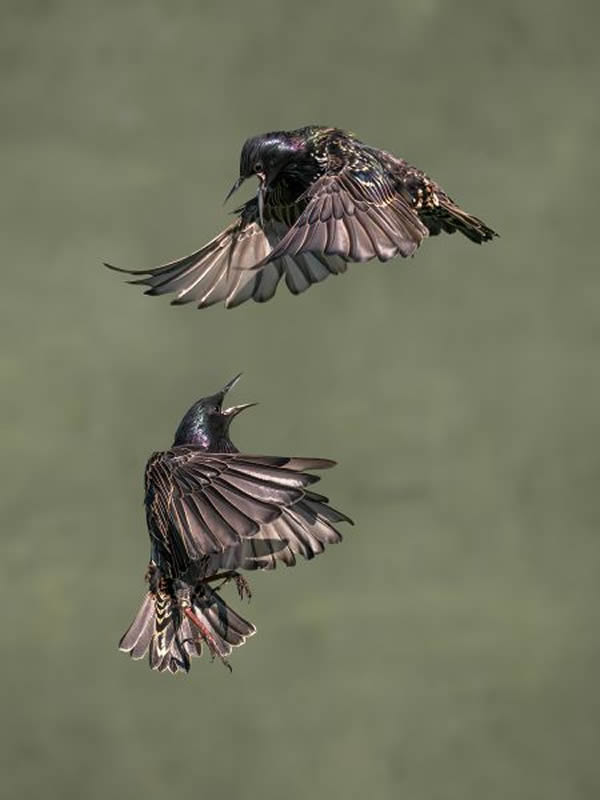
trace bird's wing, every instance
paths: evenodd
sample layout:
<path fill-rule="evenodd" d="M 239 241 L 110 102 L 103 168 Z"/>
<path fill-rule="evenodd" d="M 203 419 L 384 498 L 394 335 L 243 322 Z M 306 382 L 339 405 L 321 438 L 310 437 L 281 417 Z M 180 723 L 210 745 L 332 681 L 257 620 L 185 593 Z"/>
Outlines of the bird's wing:
<path fill-rule="evenodd" d="M 272 298 L 279 282 L 284 275 L 288 288 L 295 294 L 302 292 L 314 283 L 322 281 L 331 274 L 338 274 L 346 271 L 346 262 L 340 257 L 306 253 L 296 257 L 268 258 L 272 250 L 290 228 L 284 219 L 294 220 L 300 212 L 293 206 L 277 209 L 278 218 L 269 213 L 274 210 L 266 206 L 264 227 L 259 224 L 256 199 L 245 204 L 240 216 L 228 227 L 202 248 L 183 258 L 155 268 L 135 270 L 125 269 L 106 264 L 110 268 L 136 277 L 131 283 L 148 287 L 146 295 L 177 294 L 171 304 L 177 305 L 195 302 L 200 309 L 223 301 L 226 307 L 234 307 L 250 299 L 263 303 Z M 260 263 L 266 267 L 257 271 L 255 267 Z"/>
<path fill-rule="evenodd" d="M 205 566 L 206 574 L 213 574 L 222 570 L 239 570 L 274 569 L 279 563 L 294 567 L 297 555 L 309 560 L 323 552 L 327 544 L 337 543 L 342 540 L 342 534 L 336 529 L 336 524 L 340 522 L 354 523 L 349 517 L 329 505 L 328 498 L 311 491 L 305 491 L 304 497 L 293 505 L 285 508 L 277 519 L 262 526 L 257 534 L 236 546 L 210 557 Z"/>
<path fill-rule="evenodd" d="M 237 453 L 212 454 L 194 446 L 181 446 L 152 456 L 146 468 L 146 497 L 149 531 L 169 555 L 178 573 L 184 572 L 192 562 L 225 552 L 259 533 L 264 526 L 272 523 L 280 517 L 285 509 L 307 497 L 307 488 L 320 479 L 306 471 L 331 467 L 334 462 L 321 459 L 296 459 L 262 456 L 248 456 Z M 258 556 L 272 553 L 260 544 L 257 551 Z"/>
<path fill-rule="evenodd" d="M 385 262 L 398 254 L 404 257 L 412 255 L 428 233 L 426 226 L 422 223 L 406 198 L 397 192 L 393 178 L 383 169 L 366 161 L 363 165 L 346 166 L 332 174 L 326 174 L 315 182 L 300 200 L 307 204 L 295 222 L 262 262 L 285 258 L 298 258 L 301 254 L 318 253 L 327 257 L 336 256 L 346 261 L 363 262 L 376 258 Z"/>

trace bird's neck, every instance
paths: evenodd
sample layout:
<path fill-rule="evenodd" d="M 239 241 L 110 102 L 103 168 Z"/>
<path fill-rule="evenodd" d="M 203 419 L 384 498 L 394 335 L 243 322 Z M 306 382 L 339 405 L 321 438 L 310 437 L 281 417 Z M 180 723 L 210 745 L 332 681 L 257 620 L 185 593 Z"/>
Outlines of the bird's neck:
<path fill-rule="evenodd" d="M 296 182 L 299 188 L 305 189 L 311 185 L 313 181 L 323 174 L 323 165 L 313 153 L 307 153 L 303 159 L 291 165 L 288 171 L 288 178 Z"/>
<path fill-rule="evenodd" d="M 185 417 L 176 432 L 173 444 L 174 446 L 183 445 L 192 445 L 200 448 L 208 452 L 220 453 L 227 452 L 239 452 L 229 438 L 226 432 L 222 430 L 212 430 L 204 421 L 192 418 L 187 420 Z"/>
<path fill-rule="evenodd" d="M 205 448 L 207 452 L 220 453 L 235 453 L 240 452 L 227 436 L 225 436 L 214 440 Z"/>

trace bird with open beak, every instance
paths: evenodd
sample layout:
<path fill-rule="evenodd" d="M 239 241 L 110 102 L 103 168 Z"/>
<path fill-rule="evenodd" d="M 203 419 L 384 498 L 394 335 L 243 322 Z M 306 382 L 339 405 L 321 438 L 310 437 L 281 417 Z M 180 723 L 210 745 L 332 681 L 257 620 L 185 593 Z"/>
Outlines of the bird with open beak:
<path fill-rule="evenodd" d="M 332 127 L 313 125 L 290 131 L 275 131 L 247 139 L 241 151 L 239 176 L 227 196 L 228 200 L 247 178 L 258 178 L 258 193 L 238 209 L 239 217 L 212 241 L 190 255 L 155 268 L 137 270 L 113 268 L 134 276 L 132 283 L 147 286 L 147 295 L 175 294 L 173 305 L 195 302 L 201 308 L 221 302 L 232 308 L 250 299 L 261 303 L 272 298 L 282 277 L 293 294 L 302 293 L 313 284 L 346 271 L 348 263 L 411 257 L 427 237 L 458 231 L 477 244 L 492 240 L 497 234 L 480 219 L 463 210 L 435 181 L 405 160 L 360 141 L 354 134 Z"/>
<path fill-rule="evenodd" d="M 239 379 L 239 374 L 219 391 L 195 402 L 180 421 L 171 449 L 151 455 L 145 473 L 146 520 L 151 543 L 150 561 L 147 573 L 148 590 L 138 614 L 120 641 L 120 648 L 137 660 L 148 653 L 151 668 L 161 671 L 189 671 L 191 657 L 201 655 L 203 647 L 225 662 L 234 647 L 241 646 L 256 629 L 224 602 L 219 590 L 224 584 L 233 581 L 241 598 L 250 596 L 249 586 L 239 570 L 274 569 L 279 562 L 292 567 L 298 555 L 309 560 L 323 551 L 326 545 L 342 539 L 335 525 L 351 519 L 330 506 L 327 498 L 309 488 L 320 479 L 312 471 L 332 467 L 335 462 L 326 459 L 244 455 L 238 452 L 230 437 L 230 425 L 240 412 L 257 404 L 247 403 L 224 408 L 225 397 Z"/>
<path fill-rule="evenodd" d="M 293 173 L 292 164 L 302 150 L 300 142 L 291 137 L 285 137 L 282 133 L 253 137 L 245 142 L 240 155 L 240 174 L 225 198 L 226 203 L 248 178 L 255 176 L 259 182 L 256 198 L 257 202 L 257 210 L 260 224 L 264 229 L 264 219 L 265 197 L 283 169 L 287 166 L 288 172 Z"/>

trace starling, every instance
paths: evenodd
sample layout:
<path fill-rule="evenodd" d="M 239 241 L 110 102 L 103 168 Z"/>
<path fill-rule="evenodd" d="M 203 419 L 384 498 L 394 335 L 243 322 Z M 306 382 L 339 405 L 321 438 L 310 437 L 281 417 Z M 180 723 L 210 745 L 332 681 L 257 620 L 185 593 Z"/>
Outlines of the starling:
<path fill-rule="evenodd" d="M 249 586 L 238 570 L 274 569 L 279 562 L 292 567 L 298 555 L 309 560 L 343 537 L 334 525 L 352 520 L 330 506 L 327 498 L 309 488 L 320 479 L 312 471 L 333 467 L 335 462 L 326 459 L 241 455 L 229 437 L 229 425 L 238 414 L 255 403 L 223 408 L 224 397 L 240 378 L 239 374 L 217 393 L 199 400 L 184 415 L 170 450 L 154 453 L 147 463 L 145 475 L 145 510 L 151 545 L 150 561 L 147 573 L 148 591 L 135 619 L 120 641 L 119 648 L 138 660 L 148 652 L 151 669 L 189 672 L 191 656 L 200 656 L 205 645 L 210 654 L 223 660 L 255 632 L 255 627 L 230 608 L 218 593 L 223 584 L 233 580 L 241 597 L 250 596 Z"/>
<path fill-rule="evenodd" d="M 196 302 L 199 308 L 221 302 L 232 308 L 251 298 L 259 303 L 271 299 L 282 276 L 291 292 L 297 294 L 332 274 L 345 273 L 348 262 L 386 261 L 396 256 L 411 257 L 426 236 L 459 231 L 473 242 L 482 243 L 498 235 L 482 221 L 459 208 L 440 186 L 419 169 L 385 151 L 365 145 L 352 134 L 333 127 L 309 126 L 291 131 L 275 131 L 248 139 L 242 147 L 239 176 L 226 199 L 248 178 L 256 176 L 259 182 L 257 194 L 237 210 L 238 218 L 212 241 L 188 256 L 152 269 L 132 270 L 106 266 L 138 277 L 131 283 L 149 286 L 145 294 L 158 295 L 175 292 L 174 305 Z"/>

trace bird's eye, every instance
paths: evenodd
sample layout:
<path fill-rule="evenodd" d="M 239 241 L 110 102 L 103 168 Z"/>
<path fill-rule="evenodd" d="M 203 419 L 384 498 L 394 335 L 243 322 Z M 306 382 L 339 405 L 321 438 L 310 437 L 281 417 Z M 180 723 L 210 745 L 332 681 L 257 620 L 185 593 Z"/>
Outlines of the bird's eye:
<path fill-rule="evenodd" d="M 255 163 L 255 172 L 263 172 L 264 170 L 264 166 L 262 162 L 260 161 L 259 161 Z"/>

